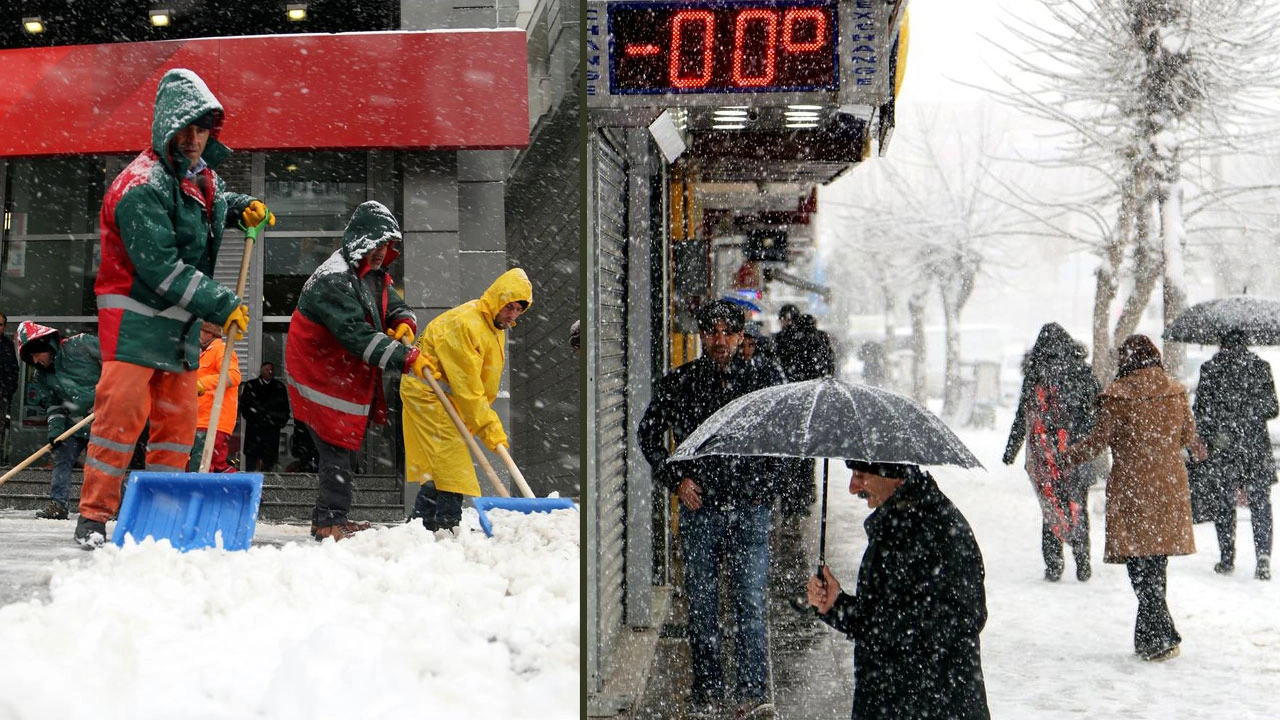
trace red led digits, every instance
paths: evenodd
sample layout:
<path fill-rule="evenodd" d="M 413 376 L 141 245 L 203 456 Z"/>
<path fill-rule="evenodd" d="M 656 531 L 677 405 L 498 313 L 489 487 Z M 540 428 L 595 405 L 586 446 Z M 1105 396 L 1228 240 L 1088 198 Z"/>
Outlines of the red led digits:
<path fill-rule="evenodd" d="M 783 17 L 783 48 L 790 53 L 809 52 L 818 50 L 826 44 L 826 17 L 821 10 L 814 8 L 793 8 L 785 11 Z M 813 39 L 807 42 L 796 41 L 795 32 L 797 25 L 812 23 L 813 27 Z"/>
<path fill-rule="evenodd" d="M 776 73 L 776 47 L 778 20 L 776 13 L 765 9 L 747 9 L 738 14 L 735 24 L 732 79 L 736 85 L 744 87 L 765 86 L 772 82 Z M 743 69 L 748 24 L 754 22 L 763 22 L 766 35 L 765 49 L 762 74 L 749 76 Z"/>
<path fill-rule="evenodd" d="M 670 85 L 681 89 L 703 87 L 710 81 L 712 74 L 714 27 L 714 14 L 708 10 L 680 10 L 673 15 L 671 26 L 671 44 L 669 68 Z M 683 29 L 686 24 L 699 24 L 703 25 L 701 69 L 699 75 L 692 77 L 681 77 L 681 69 Z"/>
<path fill-rule="evenodd" d="M 839 83 L 836 49 L 838 0 L 618 0 L 609 3 L 611 93 L 673 93 L 818 91 L 838 89 Z"/>

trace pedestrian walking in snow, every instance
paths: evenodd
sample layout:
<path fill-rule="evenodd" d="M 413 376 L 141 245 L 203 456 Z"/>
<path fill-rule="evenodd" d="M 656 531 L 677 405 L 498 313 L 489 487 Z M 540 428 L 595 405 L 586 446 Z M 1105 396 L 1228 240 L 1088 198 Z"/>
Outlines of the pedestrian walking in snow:
<path fill-rule="evenodd" d="M 1188 478 L 1181 452 L 1186 447 L 1198 461 L 1208 456 L 1198 435 L 1185 388 L 1164 371 L 1159 350 L 1148 337 L 1134 334 L 1121 343 L 1117 379 L 1101 394 L 1101 406 L 1095 429 L 1060 455 L 1060 465 L 1071 468 L 1110 447 L 1113 465 L 1106 489 L 1105 563 L 1125 563 L 1138 603 L 1133 646 L 1143 660 L 1164 660 L 1178 655 L 1181 638 L 1174 625 L 1166 600 L 1167 560 L 1170 555 L 1187 555 L 1195 553 Z"/>
<path fill-rule="evenodd" d="M 1219 515 L 1213 518 L 1221 557 L 1214 570 L 1224 575 L 1234 569 L 1235 547 L 1236 496 L 1242 489 L 1248 501 L 1256 559 L 1255 578 L 1269 581 L 1272 532 L 1271 486 L 1277 482 L 1276 468 L 1266 423 L 1280 412 L 1270 365 L 1247 349 L 1243 332 L 1231 331 L 1223 335 L 1221 349 L 1201 367 L 1194 405 L 1196 426 L 1208 445 L 1212 472 L 1216 474 L 1222 496 Z"/>
<path fill-rule="evenodd" d="M 847 461 L 853 473 L 848 492 L 864 497 L 873 511 L 864 523 L 868 541 L 859 569 L 855 594 L 847 594 L 826 565 L 822 565 L 822 577 L 811 576 L 806 587 L 809 603 L 816 608 L 821 619 L 854 641 L 854 691 L 852 717 L 856 720 L 888 720 L 911 719 L 984 720 L 989 718 L 981 660 L 980 635 L 987 619 L 983 558 L 966 518 L 940 490 L 932 477 L 915 465 Z"/>
<path fill-rule="evenodd" d="M 232 350 L 219 418 L 215 421 L 211 420 L 213 401 L 226 349 L 221 327 L 213 323 L 204 322 L 200 332 L 200 342 L 202 350 L 197 375 L 197 430 L 193 444 L 188 469 L 192 472 L 198 471 L 201 463 L 204 445 L 212 434 L 214 445 L 209 471 L 215 473 L 234 472 L 235 468 L 229 462 L 228 454 L 230 435 L 235 429 L 241 373 L 237 354 Z"/>
<path fill-rule="evenodd" d="M 259 376 L 241 385 L 240 411 L 245 421 L 244 444 L 245 470 L 252 472 L 271 472 L 278 461 L 280 434 L 290 418 L 291 414 L 287 390 L 284 383 L 274 377 L 274 364 L 268 361 L 261 364 Z"/>
<path fill-rule="evenodd" d="M 1025 467 L 1042 510 L 1041 550 L 1045 565 L 1044 578 L 1049 581 L 1059 581 L 1064 569 L 1063 542 L 1071 545 L 1078 580 L 1087 581 L 1091 575 L 1091 565 L 1087 497 L 1094 475 L 1089 465 L 1081 465 L 1069 470 L 1061 466 L 1059 456 L 1067 446 L 1088 434 L 1095 425 L 1100 386 L 1079 351 L 1079 346 L 1059 324 L 1053 322 L 1044 325 L 1023 364 L 1023 379 L 1020 398 L 1003 457 L 1004 464 L 1012 465 L 1025 439 L 1026 447 Z"/>
<path fill-rule="evenodd" d="M 33 387 L 34 406 L 44 410 L 48 426 L 47 437 L 53 445 L 52 451 L 54 462 L 49 504 L 35 514 L 38 519 L 66 519 L 69 514 L 69 493 L 74 465 L 85 449 L 90 437 L 92 422 L 59 443 L 55 440 L 72 426 L 85 418 L 94 406 L 96 386 L 103 368 L 98 338 L 88 334 L 77 334 L 65 339 L 55 329 L 28 321 L 20 325 L 17 334 L 22 361 L 35 368 Z"/>
<path fill-rule="evenodd" d="M 691 698 L 695 717 L 716 717 L 727 700 L 720 653 L 721 626 L 720 589 L 722 576 L 729 579 L 737 678 L 733 696 L 739 717 L 760 717 L 773 711 L 768 692 L 765 598 L 769 561 L 770 502 L 776 493 L 775 465 L 763 458 L 716 456 L 669 463 L 668 431 L 678 444 L 717 410 L 743 394 L 785 382 L 774 363 L 748 363 L 735 353 L 742 341 L 744 318 L 741 307 L 718 299 L 699 308 L 697 318 L 703 355 L 667 373 L 657 382 L 637 432 L 639 444 L 658 481 L 678 496 L 680 504 L 680 544 L 684 565 L 684 592 L 688 602 L 688 635 L 693 671 Z"/>
<path fill-rule="evenodd" d="M 301 291 L 291 322 L 286 343 L 289 399 L 296 419 L 307 425 L 318 454 L 318 497 L 312 515 L 311 535 L 317 540 L 332 538 L 337 542 L 370 527 L 368 522 L 354 522 L 348 517 L 354 497 L 355 455 L 363 443 L 369 423 L 386 424 L 387 416 L 381 376 L 385 368 L 421 375 L 427 363 L 416 349 L 403 346 L 400 339 L 414 337 L 417 318 L 397 292 L 386 266 L 399 256 L 395 246 L 402 238 L 399 226 L 388 208 L 373 200 L 356 207 L 344 232 L 342 246 L 315 270 Z"/>
<path fill-rule="evenodd" d="M 510 444 L 500 419 L 492 404 L 497 397 L 505 361 L 505 335 L 532 303 L 532 285 L 525 271 L 516 267 L 501 274 L 480 296 L 438 316 L 428 324 L 416 343 L 468 430 L 491 451 Z M 400 388 L 404 419 L 406 480 L 421 483 L 415 502 L 414 513 L 429 531 L 459 527 L 464 498 L 481 495 L 469 448 L 434 391 L 424 380 L 405 378 Z"/>
<path fill-rule="evenodd" d="M 150 419 L 150 435 L 146 461 L 148 470 L 182 472 L 187 466 L 196 427 L 196 369 L 199 364 L 198 321 L 216 322 L 233 341 L 248 330 L 248 308 L 235 293 L 212 278 L 226 226 L 274 224 L 274 217 L 260 200 L 227 191 L 214 168 L 231 153 L 218 139 L 226 115 L 222 107 L 201 78 L 189 69 L 172 69 L 159 81 L 153 115 L 151 145 L 117 176 L 105 194 L 101 211 L 101 264 L 95 284 L 103 368 L 96 392 L 94 429 L 90 438 L 75 539 L 87 548 L 105 543 L 105 524 L 119 509 L 121 488 L 139 434 Z"/>

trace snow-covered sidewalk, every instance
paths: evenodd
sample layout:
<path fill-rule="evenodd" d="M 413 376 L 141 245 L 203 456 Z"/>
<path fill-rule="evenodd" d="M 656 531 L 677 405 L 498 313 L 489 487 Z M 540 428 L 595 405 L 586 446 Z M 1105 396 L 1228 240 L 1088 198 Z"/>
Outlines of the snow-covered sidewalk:
<path fill-rule="evenodd" d="M 547 514 L 494 513 L 495 538 L 475 531 L 438 539 L 416 523 L 372 530 L 340 543 L 311 541 L 305 527 L 262 525 L 257 538 L 269 541 L 246 552 L 197 551 L 182 554 L 151 542 L 89 553 L 57 547 L 47 567 L 5 567 L 6 584 L 47 572 L 48 594 L 7 588 L 36 598 L 0 606 L 0 719 L 37 718 L 273 718 L 361 717 L 576 718 L 580 712 L 580 515 L 575 511 Z M 8 559 L 16 557 L 12 543 L 58 531 L 69 548 L 72 524 L 9 518 L 0 519 L 0 539 Z M 463 523 L 475 524 L 474 510 Z"/>

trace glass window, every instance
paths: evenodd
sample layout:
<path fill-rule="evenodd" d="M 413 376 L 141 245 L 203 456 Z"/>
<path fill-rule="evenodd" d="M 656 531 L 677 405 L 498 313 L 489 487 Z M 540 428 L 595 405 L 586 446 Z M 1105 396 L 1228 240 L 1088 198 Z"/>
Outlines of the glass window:
<path fill-rule="evenodd" d="M 116 156 L 85 156 L 12 160 L 7 165 L 6 203 L 0 278 L 0 307 L 14 315 L 93 315 L 96 311 L 93 286 L 100 260 L 100 252 L 97 234 L 98 217 L 106 185 L 129 159 Z"/>
<path fill-rule="evenodd" d="M 351 213 L 367 196 L 367 161 L 365 152 L 311 152 L 303 153 L 275 152 L 266 154 L 265 183 L 265 200 L 281 222 L 275 227 L 292 231 L 343 231 Z"/>

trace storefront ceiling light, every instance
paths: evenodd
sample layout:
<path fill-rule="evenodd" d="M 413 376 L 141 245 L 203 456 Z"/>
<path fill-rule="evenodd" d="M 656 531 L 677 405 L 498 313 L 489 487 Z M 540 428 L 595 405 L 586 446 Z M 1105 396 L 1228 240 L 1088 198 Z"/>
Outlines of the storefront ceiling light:
<path fill-rule="evenodd" d="M 298 170 L 298 166 L 294 163 L 290 163 L 285 168 L 287 172 L 295 172 Z"/>
<path fill-rule="evenodd" d="M 788 107 L 790 110 L 815 111 L 821 110 L 823 106 L 815 105 L 789 105 Z"/>
<path fill-rule="evenodd" d="M 172 13 L 170 9 L 164 8 L 154 8 L 149 11 L 149 16 L 151 24 L 155 27 L 166 27 L 170 25 Z"/>
<path fill-rule="evenodd" d="M 45 29 L 44 24 L 39 16 L 34 16 L 30 17 L 24 17 L 22 21 L 24 29 L 28 34 L 34 35 L 43 33 Z"/>
<path fill-rule="evenodd" d="M 307 16 L 307 4 L 303 3 L 289 4 L 286 7 L 286 14 L 289 21 L 298 22 L 305 20 Z"/>
<path fill-rule="evenodd" d="M 788 119 L 797 120 L 812 119 L 817 120 L 820 116 L 819 112 L 807 111 L 789 111 L 785 111 L 785 115 Z"/>
<path fill-rule="evenodd" d="M 784 127 L 798 129 L 803 129 L 814 128 L 818 127 L 818 123 L 813 123 L 796 122 L 792 123 L 787 123 Z"/>
<path fill-rule="evenodd" d="M 733 124 L 714 124 L 711 129 L 722 130 L 739 130 L 747 128 L 745 124 L 735 123 Z"/>
<path fill-rule="evenodd" d="M 744 118 L 748 116 L 748 111 L 744 109 L 729 109 L 721 108 L 714 111 L 714 115 L 718 117 L 737 118 Z"/>

